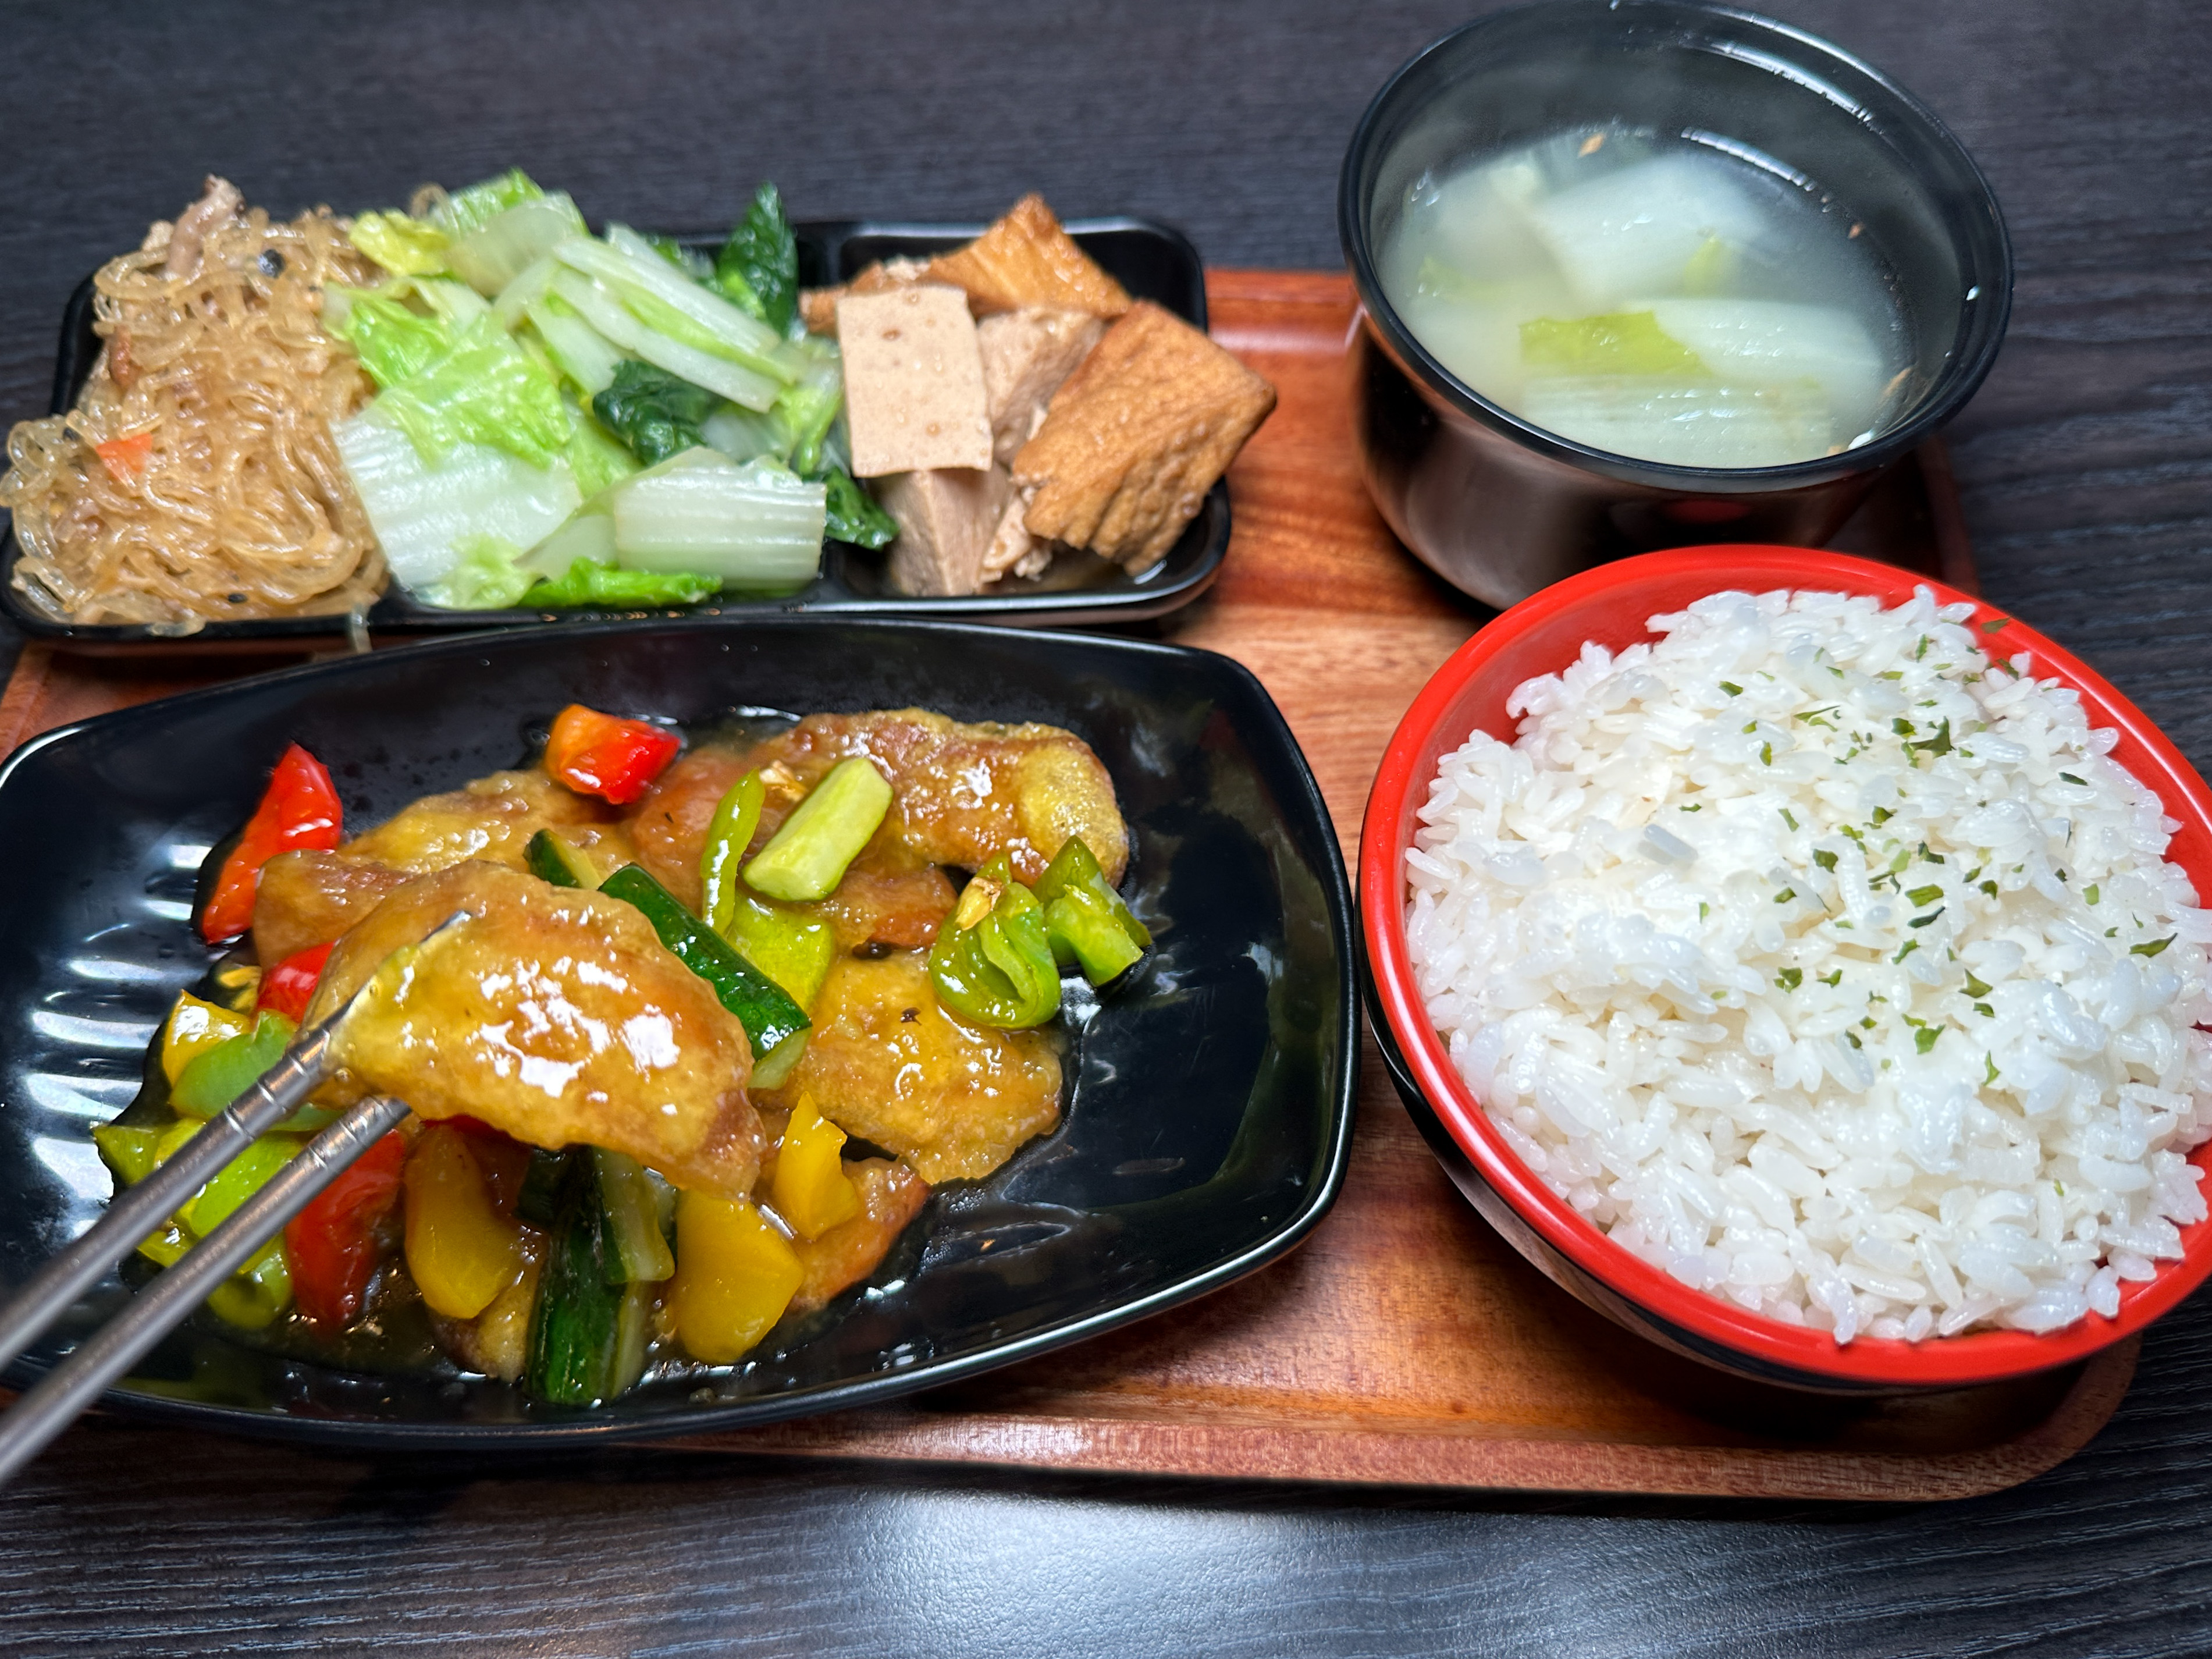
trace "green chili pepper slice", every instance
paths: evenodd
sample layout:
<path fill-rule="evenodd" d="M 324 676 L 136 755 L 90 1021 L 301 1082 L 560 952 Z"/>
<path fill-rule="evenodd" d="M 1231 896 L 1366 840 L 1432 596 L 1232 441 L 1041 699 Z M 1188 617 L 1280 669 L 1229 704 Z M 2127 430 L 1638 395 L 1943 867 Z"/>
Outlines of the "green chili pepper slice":
<path fill-rule="evenodd" d="M 1103 985 L 1134 965 L 1152 942 L 1151 935 L 1107 879 L 1094 854 L 1079 837 L 1071 837 L 1064 843 L 1033 890 L 1045 906 L 1046 929 L 1056 959 L 1062 966 L 1079 966 L 1092 985 Z"/>
<path fill-rule="evenodd" d="M 973 1024 L 1006 1029 L 1024 1029 L 1045 1023 L 1057 1013 L 1061 1000 L 1059 971 L 1045 928 L 1044 908 L 1033 892 L 1013 878 L 1009 860 L 1002 854 L 978 871 L 953 911 L 942 924 L 928 956 L 931 976 L 941 1004 L 956 1015 Z"/>
<path fill-rule="evenodd" d="M 728 939 L 738 898 L 738 869 L 758 824 L 764 801 L 764 787 L 758 770 L 748 772 L 722 797 L 711 822 L 700 860 L 702 892 L 701 915 L 715 932 Z"/>

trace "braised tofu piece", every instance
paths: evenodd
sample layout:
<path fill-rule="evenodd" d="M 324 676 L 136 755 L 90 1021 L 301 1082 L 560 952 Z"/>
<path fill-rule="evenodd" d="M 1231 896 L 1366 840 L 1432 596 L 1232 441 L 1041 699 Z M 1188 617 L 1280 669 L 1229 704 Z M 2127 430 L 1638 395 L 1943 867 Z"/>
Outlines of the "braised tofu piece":
<path fill-rule="evenodd" d="M 880 1158 L 847 1164 L 844 1172 L 860 1194 L 861 1212 L 812 1240 L 794 1243 L 804 1276 L 787 1308 L 790 1314 L 817 1310 L 841 1291 L 871 1273 L 927 1202 L 930 1189 L 927 1182 L 903 1164 Z"/>
<path fill-rule="evenodd" d="M 1042 724 L 958 723 L 930 710 L 903 710 L 813 715 L 760 745 L 750 757 L 769 786 L 762 831 L 781 823 L 807 790 L 843 758 L 865 754 L 893 785 L 893 803 L 864 859 L 892 842 L 921 860 L 973 870 L 1004 852 L 1022 879 L 1034 882 L 1070 836 L 1081 836 L 1110 881 L 1119 882 L 1127 863 L 1128 839 L 1109 773 L 1088 745 L 1068 731 Z"/>
<path fill-rule="evenodd" d="M 1030 535 L 1025 525 L 1027 505 L 1018 493 L 1010 492 L 1008 502 L 982 559 L 981 573 L 985 586 L 1007 575 L 1026 577 L 1040 574 L 1049 566 L 1053 556 L 1054 544 Z"/>
<path fill-rule="evenodd" d="M 809 1095 L 822 1115 L 848 1133 L 896 1153 L 928 1182 L 987 1176 L 1031 1138 L 1059 1122 L 1061 1070 L 1053 1036 L 1041 1030 L 1008 1031 L 966 1025 L 948 1015 L 937 1000 L 924 954 L 916 951 L 875 959 L 842 958 L 833 965 L 812 1010 L 813 1025 L 805 1053 L 783 1086 L 763 1099 L 787 1105 Z"/>
<path fill-rule="evenodd" d="M 1046 420 L 1015 459 L 1014 480 L 1029 501 L 1024 521 L 1030 534 L 1086 547 L 1139 574 L 1164 557 L 1238 451 L 1275 405 L 1275 390 L 1201 332 L 1154 304 L 1140 301 L 1111 328 L 1054 397 Z"/>
<path fill-rule="evenodd" d="M 837 301 L 837 325 L 855 477 L 866 477 L 950 467 L 985 470 L 993 465 L 993 447 L 981 360 L 973 318 L 959 289 L 924 283 L 874 295 L 848 294 Z"/>
<path fill-rule="evenodd" d="M 896 474 L 881 479 L 874 489 L 878 504 L 899 524 L 900 533 L 890 547 L 887 571 L 891 586 L 899 592 L 913 595 L 952 595 L 977 593 L 986 581 L 985 568 L 996 531 L 1014 496 L 1010 477 L 1004 468 L 992 465 L 981 470 L 951 468 Z"/>
<path fill-rule="evenodd" d="M 528 841 L 540 830 L 553 829 L 608 872 L 632 856 L 627 838 L 605 802 L 580 795 L 537 771 L 507 771 L 412 803 L 389 820 L 333 851 L 301 851 L 281 855 L 265 866 L 257 894 L 252 929 L 257 955 L 270 966 L 311 945 L 336 939 L 409 878 L 476 858 L 523 870 Z"/>
<path fill-rule="evenodd" d="M 342 1107 L 372 1092 L 397 1096 L 428 1121 L 465 1114 L 537 1146 L 589 1144 L 629 1153 L 678 1185 L 733 1199 L 749 1195 L 759 1170 L 763 1134 L 746 1090 L 752 1063 L 746 1032 L 708 983 L 665 948 L 642 912 L 598 891 L 560 887 L 496 865 L 472 861 L 409 882 L 337 942 L 308 1013 L 311 1021 L 326 1017 L 369 980 L 393 951 L 418 943 L 458 910 L 471 920 L 430 941 L 408 969 L 350 1013 L 337 1040 L 338 1070 L 316 1098 Z"/>
<path fill-rule="evenodd" d="M 257 888 L 252 933 L 258 961 L 271 967 L 309 947 L 334 940 L 414 877 L 373 861 L 349 858 L 339 852 L 302 849 L 277 855 L 264 866 Z"/>
<path fill-rule="evenodd" d="M 706 744 L 687 750 L 671 764 L 631 808 L 626 828 L 636 849 L 637 861 L 688 908 L 697 912 L 703 899 L 700 866 L 708 830 L 721 799 L 751 767 L 741 751 L 718 744 Z"/>
<path fill-rule="evenodd" d="M 976 325 L 996 459 L 1010 467 L 1016 454 L 1042 423 L 1052 396 L 1106 331 L 1101 318 L 1079 311 L 1029 307 L 983 318 Z"/>
<path fill-rule="evenodd" d="M 957 902 L 957 896 L 949 878 L 935 865 L 892 855 L 894 850 L 874 845 L 851 866 L 836 891 L 815 907 L 830 922 L 838 949 L 848 952 L 872 947 L 923 949 L 932 943 L 942 921 Z"/>
<path fill-rule="evenodd" d="M 817 904 L 791 907 L 819 915 L 831 925 L 839 950 L 849 951 L 873 945 L 915 949 L 927 945 L 957 897 L 950 882 L 939 868 L 893 838 L 878 836 L 854 861 L 835 892 Z M 672 764 L 635 808 L 629 827 L 641 865 L 695 912 L 702 900 L 700 870 L 706 839 L 716 807 L 729 788 L 756 764 L 754 757 L 720 745 L 708 745 L 689 751 Z M 805 785 L 787 769 L 777 772 L 769 760 L 767 801 L 750 848 L 757 851 L 804 796 Z"/>
<path fill-rule="evenodd" d="M 470 859 L 481 859 L 524 869 L 527 842 L 538 830 L 604 824 L 615 816 L 605 802 L 579 794 L 537 770 L 499 772 L 454 791 L 416 800 L 389 820 L 341 847 L 342 855 L 413 873 L 428 873 Z"/>
<path fill-rule="evenodd" d="M 928 280 L 955 284 L 964 291 L 979 317 L 1030 307 L 1051 307 L 1110 318 L 1124 313 L 1132 303 L 1127 292 L 1086 255 L 1064 229 L 1040 194 L 1027 195 L 972 244 L 929 262 Z"/>

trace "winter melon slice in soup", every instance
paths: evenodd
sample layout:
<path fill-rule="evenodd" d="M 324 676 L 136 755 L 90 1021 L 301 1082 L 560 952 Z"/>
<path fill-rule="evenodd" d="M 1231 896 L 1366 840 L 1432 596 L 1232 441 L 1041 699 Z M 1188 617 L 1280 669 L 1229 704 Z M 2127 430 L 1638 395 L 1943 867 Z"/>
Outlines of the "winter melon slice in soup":
<path fill-rule="evenodd" d="M 1539 427 L 1595 450 L 1662 464 L 1708 468 L 1771 467 L 1818 459 L 1864 443 L 1902 412 L 1906 333 L 1881 260 L 1844 203 L 1749 153 L 1652 132 L 1607 128 L 1577 131 L 1430 171 L 1413 182 L 1381 252 L 1383 289 L 1407 326 L 1443 367 L 1482 397 Z"/>

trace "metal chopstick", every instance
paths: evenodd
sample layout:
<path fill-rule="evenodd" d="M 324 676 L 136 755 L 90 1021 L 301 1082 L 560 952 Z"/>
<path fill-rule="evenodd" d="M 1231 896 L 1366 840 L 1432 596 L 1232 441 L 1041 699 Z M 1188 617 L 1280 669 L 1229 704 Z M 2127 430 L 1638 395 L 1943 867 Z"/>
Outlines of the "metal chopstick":
<path fill-rule="evenodd" d="M 0 1417 L 0 1485 L 3 1485 L 58 1432 L 91 1403 L 358 1157 L 407 1116 L 408 1105 L 392 1097 L 372 1097 L 356 1104 L 322 1133 L 200 1243 L 135 1296 L 126 1310 L 88 1339 Z M 130 1190 L 133 1195 L 153 1186 L 151 1178 Z M 174 1205 L 161 1207 L 155 1222 Z M 162 1168 L 173 1169 L 182 1155 Z"/>
<path fill-rule="evenodd" d="M 296 1040 L 275 1066 L 147 1178 L 118 1194 L 100 1220 L 33 1275 L 0 1310 L 0 1370 L 11 1363 L 78 1298 L 261 1134 L 276 1127 L 301 1107 L 330 1070 L 334 1033 L 385 972 L 381 966 L 340 1009 Z M 465 920 L 468 913 L 457 911 L 424 935 L 424 945 Z"/>
<path fill-rule="evenodd" d="M 276 1127 L 302 1106 L 330 1068 L 332 1033 L 351 1004 L 295 1043 L 272 1068 L 147 1178 L 119 1193 L 99 1221 L 33 1275 L 0 1311 L 0 1369 L 10 1363 L 92 1286 L 261 1134 Z"/>

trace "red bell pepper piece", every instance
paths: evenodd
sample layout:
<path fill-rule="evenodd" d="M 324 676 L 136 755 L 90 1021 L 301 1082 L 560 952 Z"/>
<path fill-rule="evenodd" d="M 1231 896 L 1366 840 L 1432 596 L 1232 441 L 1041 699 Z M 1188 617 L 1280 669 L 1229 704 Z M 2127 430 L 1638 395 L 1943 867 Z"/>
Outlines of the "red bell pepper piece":
<path fill-rule="evenodd" d="M 298 1024 L 304 1024 L 306 1013 L 334 944 L 326 943 L 312 946 L 289 957 L 263 974 L 257 996 L 257 1011 L 273 1011 Z"/>
<path fill-rule="evenodd" d="M 554 721 L 543 763 L 548 775 L 579 793 L 599 795 L 616 805 L 637 799 L 677 754 L 681 742 L 674 733 L 645 721 L 621 719 L 574 703 L 561 711 Z"/>
<path fill-rule="evenodd" d="M 296 1304 L 305 1318 L 328 1329 L 340 1329 L 357 1316 L 377 1258 L 375 1229 L 398 1200 L 407 1148 L 403 1136 L 394 1130 L 363 1153 L 287 1224 L 283 1237 Z"/>
<path fill-rule="evenodd" d="M 302 747 L 289 744 L 275 768 L 268 788 L 235 848 L 226 860 L 199 923 L 204 938 L 214 944 L 241 935 L 251 926 L 259 874 L 264 863 L 280 853 L 303 848 L 329 850 L 338 846 L 342 834 L 340 802 L 327 770 Z"/>

